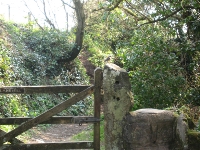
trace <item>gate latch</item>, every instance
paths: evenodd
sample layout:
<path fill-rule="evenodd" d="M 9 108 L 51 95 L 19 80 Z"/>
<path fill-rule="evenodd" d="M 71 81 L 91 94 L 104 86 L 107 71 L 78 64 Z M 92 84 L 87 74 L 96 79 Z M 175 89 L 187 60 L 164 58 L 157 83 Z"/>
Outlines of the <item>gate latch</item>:
<path fill-rule="evenodd" d="M 102 120 L 94 117 L 73 117 L 72 120 L 72 122 L 76 124 L 76 123 L 79 124 L 80 127 L 83 123 L 96 123 L 101 121 Z"/>

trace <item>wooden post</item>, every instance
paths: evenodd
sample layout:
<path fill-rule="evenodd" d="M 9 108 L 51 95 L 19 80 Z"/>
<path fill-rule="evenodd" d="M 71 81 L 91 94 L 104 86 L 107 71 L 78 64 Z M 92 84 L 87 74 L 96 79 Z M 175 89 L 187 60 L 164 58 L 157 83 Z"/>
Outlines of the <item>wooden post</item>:
<path fill-rule="evenodd" d="M 102 69 L 98 68 L 96 70 L 95 68 L 94 75 L 94 89 L 95 87 L 94 94 L 94 117 L 98 119 L 100 119 L 100 114 L 101 100 L 102 96 L 101 96 L 102 80 Z M 96 150 L 100 150 L 100 122 L 98 122 L 94 124 L 94 149 Z"/>
<path fill-rule="evenodd" d="M 104 100 L 104 123 L 105 133 L 104 131 L 105 137 L 105 149 L 108 150 L 122 150 L 123 148 L 122 134 L 123 126 L 123 120 L 125 116 L 129 111 L 130 110 L 133 98 L 131 90 L 131 85 L 129 81 L 129 77 L 127 71 L 114 64 L 109 63 L 104 67 L 103 76 L 103 80 Z"/>

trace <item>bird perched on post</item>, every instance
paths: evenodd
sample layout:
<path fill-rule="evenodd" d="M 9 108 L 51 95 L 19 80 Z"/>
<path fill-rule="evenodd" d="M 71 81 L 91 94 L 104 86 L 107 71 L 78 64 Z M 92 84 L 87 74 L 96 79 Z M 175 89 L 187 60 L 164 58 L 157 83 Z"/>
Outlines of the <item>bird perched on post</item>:
<path fill-rule="evenodd" d="M 110 56 L 108 56 L 104 61 L 105 63 L 109 63 L 110 62 L 112 57 Z"/>

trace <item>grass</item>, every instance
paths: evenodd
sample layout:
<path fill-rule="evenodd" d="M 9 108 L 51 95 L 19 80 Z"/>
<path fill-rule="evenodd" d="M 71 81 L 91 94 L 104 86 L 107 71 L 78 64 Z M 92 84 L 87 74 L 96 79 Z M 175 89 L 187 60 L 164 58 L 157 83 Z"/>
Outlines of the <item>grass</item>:
<path fill-rule="evenodd" d="M 94 134 L 93 129 L 93 125 L 92 125 L 88 127 L 88 129 L 77 134 L 72 137 L 72 140 L 77 141 L 93 141 Z M 99 149 L 104 150 L 105 150 L 104 143 L 104 121 L 102 121 L 100 125 L 100 144 L 101 148 Z"/>

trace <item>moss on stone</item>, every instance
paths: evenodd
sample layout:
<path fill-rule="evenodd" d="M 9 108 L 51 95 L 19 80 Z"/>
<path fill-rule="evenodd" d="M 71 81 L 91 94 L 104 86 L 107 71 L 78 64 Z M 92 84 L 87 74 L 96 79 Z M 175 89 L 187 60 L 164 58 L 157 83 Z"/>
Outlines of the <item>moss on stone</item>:
<path fill-rule="evenodd" d="M 188 133 L 188 144 L 189 150 L 199 150 L 200 148 L 200 132 L 193 130 L 189 130 Z"/>

